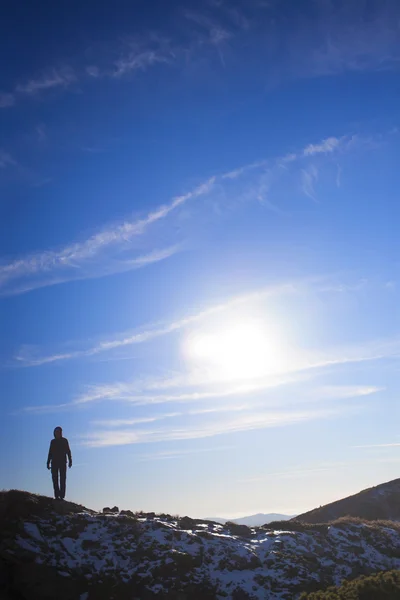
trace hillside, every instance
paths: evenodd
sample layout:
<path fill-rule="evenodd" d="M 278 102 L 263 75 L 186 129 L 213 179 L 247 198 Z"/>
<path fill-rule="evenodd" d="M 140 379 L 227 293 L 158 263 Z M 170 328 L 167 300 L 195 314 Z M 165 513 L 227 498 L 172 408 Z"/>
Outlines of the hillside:
<path fill-rule="evenodd" d="M 294 519 L 304 522 L 311 523 L 322 523 L 331 521 L 342 517 L 349 516 L 358 517 L 365 520 L 387 520 L 400 521 L 400 478 L 392 481 L 364 490 L 354 495 L 331 503 L 298 516 Z"/>
<path fill-rule="evenodd" d="M 398 600 L 400 597 L 400 570 L 394 570 L 396 571 L 382 572 L 366 577 L 364 576 L 348 582 L 346 581 L 342 586 L 330 588 L 324 592 L 320 591 L 302 595 L 301 600 Z"/>
<path fill-rule="evenodd" d="M 229 521 L 241 525 L 246 525 L 250 527 L 260 526 L 274 521 L 283 521 L 288 520 L 294 518 L 293 516 L 275 513 L 258 513 L 256 514 L 247 516 L 234 519 L 230 519 L 219 517 L 206 517 L 206 520 L 210 520 L 219 523 L 223 524 Z"/>
<path fill-rule="evenodd" d="M 145 513 L 134 514 L 129 511 L 99 513 L 71 503 L 57 503 L 51 499 L 22 492 L 13 491 L 0 494 L 0 528 L 2 535 L 0 554 L 0 597 L 4 599 L 35 600 L 153 600 L 157 599 L 186 600 L 239 600 L 252 599 L 287 600 L 297 599 L 300 594 L 339 584 L 344 580 L 378 571 L 400 568 L 400 525 L 388 523 L 365 523 L 355 519 L 322 525 L 312 525 L 288 521 L 255 528 L 231 524 L 222 525 L 212 522 Z"/>

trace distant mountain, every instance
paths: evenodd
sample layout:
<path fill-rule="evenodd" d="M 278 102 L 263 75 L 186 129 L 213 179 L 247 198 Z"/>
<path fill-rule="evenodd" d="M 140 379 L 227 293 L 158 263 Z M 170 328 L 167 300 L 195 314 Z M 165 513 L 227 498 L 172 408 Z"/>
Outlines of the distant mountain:
<path fill-rule="evenodd" d="M 370 488 L 364 490 L 354 495 L 334 502 L 297 516 L 293 519 L 309 523 L 325 523 L 347 516 L 358 517 L 364 520 L 385 520 L 400 521 L 400 478 L 395 480 Z"/>
<path fill-rule="evenodd" d="M 287 515 L 276 513 L 260 513 L 235 519 L 230 519 L 219 517 L 210 517 L 206 519 L 219 523 L 223 524 L 229 521 L 237 524 L 246 525 L 250 527 L 254 527 L 259 526 L 276 521 L 284 521 L 292 519 L 294 515 Z"/>

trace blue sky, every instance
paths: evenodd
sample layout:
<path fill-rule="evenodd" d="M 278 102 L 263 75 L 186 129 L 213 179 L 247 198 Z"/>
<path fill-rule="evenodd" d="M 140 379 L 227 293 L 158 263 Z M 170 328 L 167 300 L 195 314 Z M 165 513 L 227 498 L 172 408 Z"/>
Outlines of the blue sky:
<path fill-rule="evenodd" d="M 20 3 L 3 11 L 1 22 L 0 149 L 0 353 L 1 366 L 0 485 L 51 494 L 51 483 L 44 463 L 54 426 L 61 424 L 71 444 L 75 466 L 68 475 L 68 497 L 97 509 L 107 505 L 201 516 L 236 516 L 260 512 L 298 513 L 398 476 L 400 464 L 398 357 L 400 352 L 398 207 L 400 139 L 399 119 L 400 11 L 395 2 L 277 1 L 208 2 L 71 3 Z"/>

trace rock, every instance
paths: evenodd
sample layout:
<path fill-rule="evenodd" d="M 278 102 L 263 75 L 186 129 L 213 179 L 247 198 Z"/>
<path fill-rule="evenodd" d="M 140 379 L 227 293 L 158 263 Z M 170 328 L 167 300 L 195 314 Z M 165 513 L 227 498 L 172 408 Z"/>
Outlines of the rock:
<path fill-rule="evenodd" d="M 195 530 L 196 528 L 196 521 L 188 516 L 185 516 L 178 520 L 178 526 L 180 529 L 187 530 Z"/>
<path fill-rule="evenodd" d="M 94 515 L 96 513 L 84 507 L 68 501 L 62 502 L 57 502 L 51 498 L 17 490 L 12 490 L 8 492 L 0 492 L 0 531 L 3 526 L 3 524 L 15 519 L 29 520 L 33 517 L 47 517 L 50 513 L 68 514 L 81 513 L 83 510 Z"/>
<path fill-rule="evenodd" d="M 160 515 L 159 513 L 159 518 L 165 521 L 172 521 L 174 520 L 172 516 L 169 514 L 165 513 L 161 513 Z"/>
<path fill-rule="evenodd" d="M 121 510 L 120 513 L 121 517 L 122 516 L 134 517 L 135 516 L 133 512 L 130 510 Z"/>
<path fill-rule="evenodd" d="M 232 535 L 238 536 L 246 538 L 250 538 L 252 536 L 252 532 L 250 528 L 248 526 L 234 523 L 229 521 L 225 523 L 224 528 L 228 530 Z"/>
<path fill-rule="evenodd" d="M 103 508 L 103 514 L 117 514 L 120 512 L 118 507 L 115 506 L 112 508 L 107 507 Z"/>

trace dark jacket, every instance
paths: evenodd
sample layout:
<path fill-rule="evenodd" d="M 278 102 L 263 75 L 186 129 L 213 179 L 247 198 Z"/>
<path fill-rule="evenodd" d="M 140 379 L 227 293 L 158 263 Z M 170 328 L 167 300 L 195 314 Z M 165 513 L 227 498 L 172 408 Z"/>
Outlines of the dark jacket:
<path fill-rule="evenodd" d="M 71 452 L 67 438 L 62 437 L 62 429 L 57 427 L 54 431 L 54 437 L 56 429 L 61 429 L 61 437 L 57 438 L 55 437 L 51 440 L 47 462 L 50 466 L 50 462 L 54 465 L 60 465 L 65 464 L 68 456 L 69 463 L 72 464 L 72 457 Z"/>

